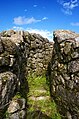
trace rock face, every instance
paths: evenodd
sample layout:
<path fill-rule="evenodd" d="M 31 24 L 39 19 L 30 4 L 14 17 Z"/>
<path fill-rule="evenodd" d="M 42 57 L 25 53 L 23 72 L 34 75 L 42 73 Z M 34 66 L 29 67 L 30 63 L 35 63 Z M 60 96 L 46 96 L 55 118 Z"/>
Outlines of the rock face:
<path fill-rule="evenodd" d="M 57 105 L 57 106 L 62 118 L 73 119 L 79 119 L 79 44 L 78 40 L 79 38 L 79 34 L 77 34 L 73 32 L 66 30 L 68 31 L 62 30 L 58 30 L 54 32 L 54 44 L 53 49 L 52 58 L 51 62 L 48 67 L 48 78 L 50 85 L 50 90 L 52 99 L 54 99 Z"/>
<path fill-rule="evenodd" d="M 26 115 L 26 106 L 27 90 L 27 84 L 25 76 L 26 76 L 26 70 L 27 56 L 28 54 L 26 44 L 24 41 L 24 39 L 22 37 L 21 32 L 18 32 L 10 31 L 11 35 L 9 34 L 6 36 L 1 34 L 0 39 L 0 119 L 5 119 L 3 118 L 11 119 L 24 119 Z M 15 117 L 15 115 L 17 115 L 16 118 Z"/>

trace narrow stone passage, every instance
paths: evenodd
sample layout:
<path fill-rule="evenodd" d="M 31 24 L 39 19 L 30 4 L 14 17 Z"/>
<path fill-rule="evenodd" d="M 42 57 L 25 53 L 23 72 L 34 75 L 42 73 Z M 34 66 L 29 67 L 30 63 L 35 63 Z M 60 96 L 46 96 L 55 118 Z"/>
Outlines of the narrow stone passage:
<path fill-rule="evenodd" d="M 60 117 L 58 113 L 57 114 L 56 106 L 54 102 L 51 102 L 50 94 L 48 86 L 46 83 L 46 77 L 38 76 L 39 77 L 34 76 L 30 76 L 28 79 L 29 90 L 28 97 L 28 108 L 27 119 L 60 119 Z"/>

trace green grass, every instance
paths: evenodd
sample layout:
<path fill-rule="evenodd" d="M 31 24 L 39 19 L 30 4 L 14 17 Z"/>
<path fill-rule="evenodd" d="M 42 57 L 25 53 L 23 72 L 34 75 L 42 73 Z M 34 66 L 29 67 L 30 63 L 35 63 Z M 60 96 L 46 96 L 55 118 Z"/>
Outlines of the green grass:
<path fill-rule="evenodd" d="M 57 113 L 56 105 L 54 101 L 52 103 L 50 96 L 49 88 L 47 84 L 46 83 L 46 77 L 44 76 L 38 76 L 38 77 L 34 75 L 32 75 L 28 77 L 29 92 L 28 95 L 28 106 L 29 104 L 28 111 L 28 115 L 27 119 L 61 119 L 61 118 L 58 112 Z M 38 97 L 42 97 L 42 96 L 46 98 L 42 100 L 37 100 Z M 34 97 L 34 101 L 32 98 L 30 97 Z M 50 97 L 48 98 L 45 97 Z"/>

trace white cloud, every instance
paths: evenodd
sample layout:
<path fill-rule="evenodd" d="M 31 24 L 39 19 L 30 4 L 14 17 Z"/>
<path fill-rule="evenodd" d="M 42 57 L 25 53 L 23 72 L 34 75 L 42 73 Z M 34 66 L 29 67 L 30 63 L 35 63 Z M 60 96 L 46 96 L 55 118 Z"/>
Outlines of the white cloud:
<path fill-rule="evenodd" d="M 39 22 L 42 21 L 34 18 L 35 17 L 27 18 L 24 16 L 23 17 L 21 16 L 17 17 L 14 18 L 14 23 L 15 25 L 19 25 L 30 24 Z"/>
<path fill-rule="evenodd" d="M 47 20 L 49 18 L 45 17 L 41 18 L 43 19 L 35 19 L 34 17 L 28 18 L 27 18 L 24 16 L 18 16 L 20 17 L 15 17 L 14 19 L 14 23 L 15 25 L 19 25 L 30 24 L 40 22 L 44 20 Z"/>
<path fill-rule="evenodd" d="M 79 22 L 75 22 L 74 24 L 72 21 L 71 25 L 74 26 L 79 26 Z"/>
<path fill-rule="evenodd" d="M 72 10 L 77 7 L 79 6 L 79 4 L 78 0 L 71 0 L 68 2 L 67 2 L 64 0 L 59 0 L 57 1 L 61 6 L 62 4 L 62 10 L 65 14 L 72 15 Z"/>
<path fill-rule="evenodd" d="M 47 17 L 43 17 L 42 20 L 47 20 L 48 18 Z"/>
<path fill-rule="evenodd" d="M 78 3 L 74 1 L 74 3 L 72 0 L 71 2 L 67 2 L 63 4 L 63 8 L 72 10 L 74 8 L 78 6 Z"/>
<path fill-rule="evenodd" d="M 72 11 L 68 9 L 64 10 L 66 9 L 61 9 L 62 12 L 67 15 L 72 15 Z"/>
<path fill-rule="evenodd" d="M 79 0 L 71 0 L 72 3 L 75 3 Z"/>
<path fill-rule="evenodd" d="M 46 30 L 42 30 L 29 28 L 26 30 L 31 33 L 33 33 L 40 34 L 42 37 L 50 39 L 48 40 L 53 42 L 53 32 L 51 31 Z"/>

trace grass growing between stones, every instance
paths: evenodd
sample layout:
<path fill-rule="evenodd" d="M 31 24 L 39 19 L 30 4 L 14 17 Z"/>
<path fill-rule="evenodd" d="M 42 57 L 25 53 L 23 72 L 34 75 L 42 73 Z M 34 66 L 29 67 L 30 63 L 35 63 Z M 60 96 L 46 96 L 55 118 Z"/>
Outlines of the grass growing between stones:
<path fill-rule="evenodd" d="M 46 83 L 46 77 L 44 76 L 38 76 L 38 77 L 34 75 L 30 76 L 28 78 L 29 91 L 28 96 L 28 108 L 27 119 L 61 119 L 59 114 L 57 112 L 56 108 L 56 104 L 53 102 L 55 101 L 51 102 L 51 101 L 49 89 L 48 85 Z"/>

